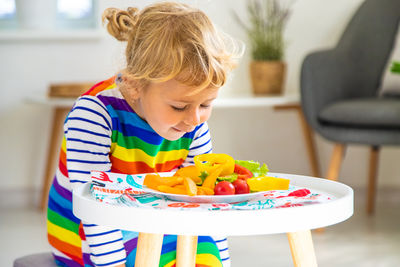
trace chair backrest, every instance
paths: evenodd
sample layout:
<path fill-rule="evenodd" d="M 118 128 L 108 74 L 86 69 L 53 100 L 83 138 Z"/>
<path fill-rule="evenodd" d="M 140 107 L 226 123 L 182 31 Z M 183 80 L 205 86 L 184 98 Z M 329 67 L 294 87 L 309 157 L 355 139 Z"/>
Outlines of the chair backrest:
<path fill-rule="evenodd" d="M 336 48 L 347 55 L 352 65 L 352 85 L 348 90 L 356 90 L 353 92 L 348 92 L 349 95 L 362 96 L 375 96 L 380 85 L 382 74 L 393 46 L 399 24 L 400 16 L 400 0 L 365 0 L 358 9 L 346 28 Z"/>

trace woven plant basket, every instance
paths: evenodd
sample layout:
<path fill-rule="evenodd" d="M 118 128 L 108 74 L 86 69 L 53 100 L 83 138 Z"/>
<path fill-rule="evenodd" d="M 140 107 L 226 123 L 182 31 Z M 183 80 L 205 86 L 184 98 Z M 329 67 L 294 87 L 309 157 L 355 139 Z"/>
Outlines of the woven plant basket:
<path fill-rule="evenodd" d="M 281 95 L 283 90 L 283 84 L 285 79 L 286 71 L 286 64 L 281 61 L 252 61 L 250 64 L 250 74 L 253 92 L 256 95 Z"/>

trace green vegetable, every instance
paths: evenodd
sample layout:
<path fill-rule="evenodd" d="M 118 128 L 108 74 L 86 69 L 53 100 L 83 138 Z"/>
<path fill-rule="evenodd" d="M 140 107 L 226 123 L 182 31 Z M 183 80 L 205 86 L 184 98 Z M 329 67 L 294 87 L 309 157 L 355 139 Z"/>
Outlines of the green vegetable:
<path fill-rule="evenodd" d="M 198 176 L 200 177 L 202 181 L 201 184 L 198 185 L 202 185 L 204 181 L 207 177 L 209 175 L 207 171 L 202 171 L 200 175 Z"/>
<path fill-rule="evenodd" d="M 223 176 L 217 178 L 217 181 L 227 181 L 232 183 L 233 182 L 238 178 L 238 176 L 235 172 L 234 174 Z"/>
<path fill-rule="evenodd" d="M 255 177 L 262 176 L 267 174 L 269 170 L 266 164 L 264 163 L 261 167 L 259 162 L 252 161 L 236 160 L 235 159 L 235 164 L 237 164 L 246 168 L 252 172 L 254 176 Z"/>

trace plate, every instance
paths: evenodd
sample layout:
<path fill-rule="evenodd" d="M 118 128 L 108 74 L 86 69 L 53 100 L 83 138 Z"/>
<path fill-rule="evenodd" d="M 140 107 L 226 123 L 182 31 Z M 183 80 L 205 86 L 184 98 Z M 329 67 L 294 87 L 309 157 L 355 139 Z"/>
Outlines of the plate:
<path fill-rule="evenodd" d="M 154 190 L 143 186 L 144 191 L 161 198 L 164 197 L 168 199 L 181 202 L 198 203 L 237 203 L 242 202 L 249 201 L 262 195 L 266 193 L 267 191 L 256 192 L 252 193 L 245 194 L 227 195 L 200 195 L 194 196 L 182 195 L 166 193 Z"/>

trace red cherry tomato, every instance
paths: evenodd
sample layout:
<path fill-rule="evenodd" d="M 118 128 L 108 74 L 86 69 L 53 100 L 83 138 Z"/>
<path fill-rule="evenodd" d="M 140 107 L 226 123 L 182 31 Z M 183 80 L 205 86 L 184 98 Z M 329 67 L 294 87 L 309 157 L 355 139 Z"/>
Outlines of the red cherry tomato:
<path fill-rule="evenodd" d="M 234 171 L 234 173 L 238 174 L 238 178 L 240 179 L 244 179 L 245 180 L 249 178 L 253 177 L 253 173 L 249 170 L 241 165 L 235 164 Z"/>
<path fill-rule="evenodd" d="M 215 196 L 216 195 L 231 195 L 235 194 L 235 188 L 231 182 L 226 181 L 222 181 L 218 183 L 217 183 L 214 189 Z"/>
<path fill-rule="evenodd" d="M 248 185 L 246 181 L 247 180 L 241 179 L 237 179 L 232 183 L 235 189 L 235 194 L 246 194 L 250 192 L 249 186 Z"/>

